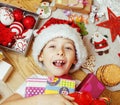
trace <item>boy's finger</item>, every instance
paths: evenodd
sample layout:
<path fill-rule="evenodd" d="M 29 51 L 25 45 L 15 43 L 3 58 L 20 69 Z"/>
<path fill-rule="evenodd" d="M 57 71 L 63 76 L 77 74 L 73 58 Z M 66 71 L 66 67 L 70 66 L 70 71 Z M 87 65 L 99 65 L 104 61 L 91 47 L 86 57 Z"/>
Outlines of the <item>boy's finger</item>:
<path fill-rule="evenodd" d="M 74 101 L 74 97 L 72 97 L 68 95 L 63 95 L 63 97 L 64 97 L 70 101 Z"/>

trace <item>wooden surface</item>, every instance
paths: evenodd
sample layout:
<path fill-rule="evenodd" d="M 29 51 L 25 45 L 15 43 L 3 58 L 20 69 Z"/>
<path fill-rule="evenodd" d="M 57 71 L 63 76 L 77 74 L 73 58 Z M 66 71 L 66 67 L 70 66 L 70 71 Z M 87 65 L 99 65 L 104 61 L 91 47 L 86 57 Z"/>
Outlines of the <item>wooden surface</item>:
<path fill-rule="evenodd" d="M 39 73 L 43 75 L 45 74 L 45 71 L 42 70 L 35 64 L 31 55 L 32 50 L 31 49 L 32 45 L 31 43 L 30 49 L 26 57 L 20 54 L 9 51 L 5 51 L 5 49 L 3 53 L 5 54 L 5 60 L 11 64 L 12 64 L 12 65 L 14 69 L 12 73 L 9 77 L 7 81 L 6 80 L 6 84 L 3 84 L 7 86 L 7 90 L 6 88 L 2 88 L 3 85 L 0 85 L 2 92 L 5 93 L 3 92 L 7 93 L 7 96 L 11 95 L 12 93 L 13 92 L 23 83 L 25 79 L 33 74 Z M 35 11 L 37 6 L 40 1 L 38 0 L 0 0 L 0 2 L 4 2 L 13 3 L 13 5 L 15 1 L 15 3 L 16 6 L 21 7 L 34 12 Z M 108 91 L 110 90 L 105 90 L 102 95 L 102 96 L 106 96 L 111 98 L 112 102 L 111 100 L 111 105 L 120 105 L 120 101 L 119 99 L 120 95 L 120 91 L 114 92 Z M 74 76 L 72 77 L 78 79 L 82 80 L 86 75 L 85 73 L 80 70 L 80 71 L 75 72 L 72 76 Z M 2 96 L 2 100 L 3 99 L 6 97 Z M 19 4 L 16 5 L 16 3 L 17 3 Z M 36 8 L 35 6 L 36 4 Z M 8 94 L 9 93 L 11 94 Z"/>

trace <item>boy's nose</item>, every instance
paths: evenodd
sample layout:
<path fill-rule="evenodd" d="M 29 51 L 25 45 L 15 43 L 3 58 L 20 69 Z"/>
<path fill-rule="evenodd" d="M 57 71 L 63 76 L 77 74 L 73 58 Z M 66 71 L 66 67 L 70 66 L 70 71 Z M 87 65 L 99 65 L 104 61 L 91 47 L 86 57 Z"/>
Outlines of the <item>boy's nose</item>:
<path fill-rule="evenodd" d="M 62 56 L 64 56 L 64 51 L 60 50 L 59 50 L 57 54 L 57 55 Z"/>

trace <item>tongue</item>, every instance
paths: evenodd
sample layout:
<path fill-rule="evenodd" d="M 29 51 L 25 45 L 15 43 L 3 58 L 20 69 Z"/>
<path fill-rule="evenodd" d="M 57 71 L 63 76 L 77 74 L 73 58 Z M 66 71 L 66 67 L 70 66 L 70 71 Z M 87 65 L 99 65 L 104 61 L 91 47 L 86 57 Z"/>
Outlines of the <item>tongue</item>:
<path fill-rule="evenodd" d="M 62 63 L 60 63 L 56 62 L 53 64 L 58 67 L 60 67 L 64 64 Z"/>

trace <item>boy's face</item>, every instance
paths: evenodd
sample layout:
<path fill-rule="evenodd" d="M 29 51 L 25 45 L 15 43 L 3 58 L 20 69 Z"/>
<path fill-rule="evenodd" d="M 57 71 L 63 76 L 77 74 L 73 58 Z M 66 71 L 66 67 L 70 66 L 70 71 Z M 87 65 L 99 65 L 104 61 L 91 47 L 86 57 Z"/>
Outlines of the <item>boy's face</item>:
<path fill-rule="evenodd" d="M 40 56 L 39 57 L 39 61 L 42 61 L 45 66 L 47 70 L 48 75 L 51 76 L 61 76 L 68 73 L 72 65 L 76 63 L 76 54 L 74 45 L 73 41 L 69 40 L 70 39 L 60 38 L 56 38 L 48 42 L 46 46 L 44 48 Z"/>

